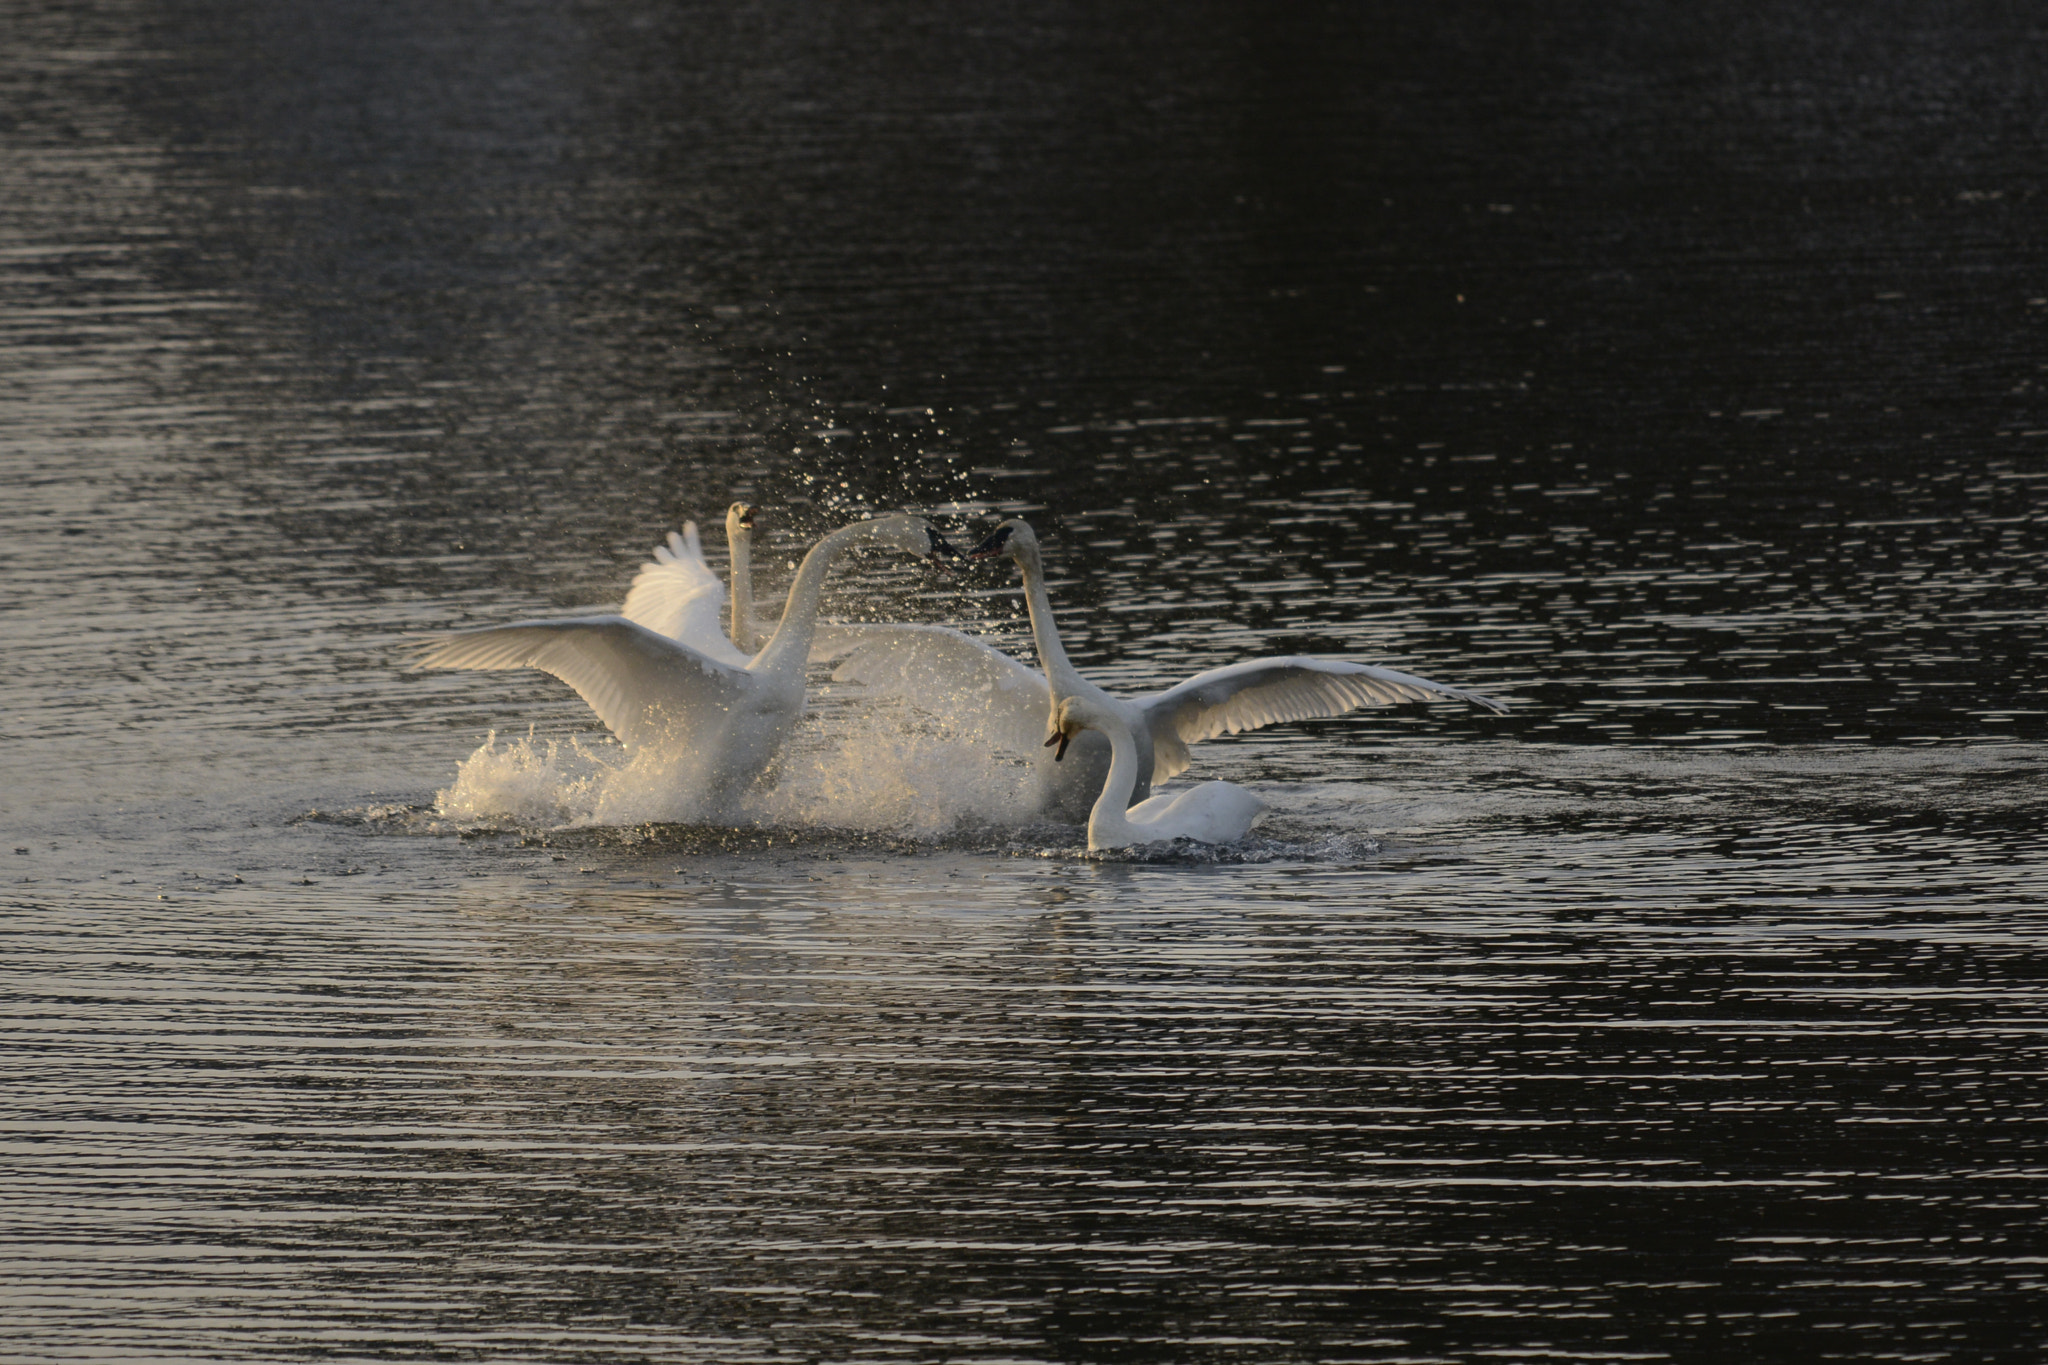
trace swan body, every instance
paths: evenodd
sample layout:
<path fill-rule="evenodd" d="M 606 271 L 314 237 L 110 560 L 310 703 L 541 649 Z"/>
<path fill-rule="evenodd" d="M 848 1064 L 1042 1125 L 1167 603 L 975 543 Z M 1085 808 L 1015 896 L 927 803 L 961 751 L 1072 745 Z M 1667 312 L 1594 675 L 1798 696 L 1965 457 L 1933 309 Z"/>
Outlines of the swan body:
<path fill-rule="evenodd" d="M 1339 716 L 1360 707 L 1445 697 L 1504 713 L 1507 706 L 1490 697 L 1378 666 L 1307 656 L 1266 657 L 1210 669 L 1164 691 L 1128 698 L 1113 695 L 1081 675 L 1067 658 L 1054 623 L 1038 542 L 1028 522 L 1006 520 L 972 553 L 974 559 L 1008 555 L 1021 570 L 1040 672 L 959 631 L 937 626 L 868 626 L 855 638 L 827 640 L 844 660 L 834 677 L 895 691 L 967 718 L 993 746 L 1032 755 L 1047 816 L 1084 819 L 1105 787 L 1113 756 L 1109 727 L 1082 727 L 1049 759 L 1038 746 L 1062 703 L 1077 697 L 1114 716 L 1131 735 L 1134 756 L 1131 800 L 1143 803 L 1153 787 L 1188 768 L 1190 745 L 1212 737 L 1289 721 Z"/>
<path fill-rule="evenodd" d="M 717 649 L 718 586 L 698 551 L 690 563 L 694 533 L 641 571 L 623 614 L 530 621 L 453 633 L 424 647 L 413 666 L 434 669 L 540 669 L 571 686 L 630 752 L 660 751 L 678 789 L 699 796 L 714 813 L 766 771 L 803 712 L 805 671 L 825 580 L 833 561 L 858 544 L 881 545 L 933 561 L 951 549 L 922 518 L 893 515 L 843 526 L 817 541 L 799 567 L 779 626 L 755 655 L 735 662 Z M 654 628 L 674 623 L 688 638 Z M 695 579 L 700 569 L 710 588 Z"/>
<path fill-rule="evenodd" d="M 1235 842 L 1243 837 L 1266 805 L 1245 789 L 1223 781 L 1210 781 L 1176 793 L 1156 795 L 1130 805 L 1140 761 L 1136 739 L 1119 708 L 1106 707 L 1085 696 L 1065 698 L 1053 715 L 1054 735 L 1044 743 L 1063 752 L 1082 731 L 1103 735 L 1112 754 L 1103 786 L 1089 814 L 1087 827 L 1090 852 L 1184 838 L 1210 844 Z"/>

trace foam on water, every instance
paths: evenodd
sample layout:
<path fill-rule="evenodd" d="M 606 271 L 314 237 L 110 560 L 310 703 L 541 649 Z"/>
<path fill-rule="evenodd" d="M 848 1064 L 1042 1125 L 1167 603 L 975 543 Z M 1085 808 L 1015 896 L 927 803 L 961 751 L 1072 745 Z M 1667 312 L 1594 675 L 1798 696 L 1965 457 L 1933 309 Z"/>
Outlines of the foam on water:
<path fill-rule="evenodd" d="M 584 822 L 613 768 L 580 739 L 536 739 L 530 728 L 527 735 L 501 744 L 495 729 L 458 768 L 454 784 L 436 793 L 435 811 L 442 819 L 462 823 L 506 823 L 526 827 L 551 827 Z"/>
<path fill-rule="evenodd" d="M 724 847 L 716 826 L 751 828 L 775 838 L 797 836 L 810 857 L 881 838 L 893 844 L 1103 863 L 1195 865 L 1293 863 L 1339 866 L 1363 863 L 1382 853 L 1382 840 L 1364 830 L 1356 783 L 1258 784 L 1269 809 L 1247 839 L 1223 847 L 1183 839 L 1132 848 L 1090 852 L 1080 825 L 1047 822 L 1037 811 L 1033 775 L 1021 758 L 991 753 L 971 737 L 922 725 L 903 709 L 809 718 L 773 773 L 723 819 L 707 815 L 668 781 L 670 767 L 658 754 L 634 757 L 581 740 L 522 736 L 504 740 L 494 732 L 460 765 L 454 784 L 439 792 L 425 827 L 571 832 L 694 849 L 707 834 Z M 374 823 L 383 812 L 357 812 Z"/>
<path fill-rule="evenodd" d="M 804 728 L 784 754 L 771 781 L 750 792 L 746 807 L 756 820 L 777 825 L 827 827 L 934 837 L 968 826 L 1016 826 L 1039 818 L 1034 775 L 1021 757 L 983 744 L 977 737 L 902 708 L 885 706 L 833 713 Z"/>
<path fill-rule="evenodd" d="M 524 736 L 505 741 L 494 731 L 459 767 L 453 784 L 436 793 L 435 812 L 441 819 L 458 823 L 553 828 L 702 822 L 895 834 L 929 840 L 965 827 L 1016 827 L 1038 818 L 1033 774 L 1020 757 L 992 751 L 969 734 L 932 723 L 901 708 L 878 707 L 807 717 L 771 772 L 729 811 L 710 812 L 678 778 L 674 756 L 655 749 L 629 756 L 612 743 Z"/>

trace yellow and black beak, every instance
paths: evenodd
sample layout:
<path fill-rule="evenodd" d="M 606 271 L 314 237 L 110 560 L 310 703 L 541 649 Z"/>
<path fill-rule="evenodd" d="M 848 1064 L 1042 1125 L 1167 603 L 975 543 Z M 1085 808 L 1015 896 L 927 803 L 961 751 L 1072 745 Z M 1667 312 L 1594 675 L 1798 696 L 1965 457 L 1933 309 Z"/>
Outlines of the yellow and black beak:
<path fill-rule="evenodd" d="M 1061 730 L 1053 734 L 1046 740 L 1043 747 L 1056 747 L 1054 756 L 1056 762 L 1061 761 L 1072 736 Z"/>

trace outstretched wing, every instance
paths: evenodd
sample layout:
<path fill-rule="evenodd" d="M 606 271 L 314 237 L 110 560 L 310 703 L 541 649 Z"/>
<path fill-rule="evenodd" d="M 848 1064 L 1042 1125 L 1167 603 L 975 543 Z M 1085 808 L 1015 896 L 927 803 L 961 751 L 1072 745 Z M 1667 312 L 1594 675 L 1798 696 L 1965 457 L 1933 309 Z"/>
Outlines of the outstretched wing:
<path fill-rule="evenodd" d="M 716 725 L 745 692 L 749 675 L 623 617 L 601 616 L 524 622 L 450 634 L 423 646 L 413 666 L 435 669 L 537 669 L 551 674 L 574 689 L 629 749 L 703 725 Z"/>
<path fill-rule="evenodd" d="M 1155 736 L 1155 783 L 1184 770 L 1188 762 L 1185 746 L 1214 736 L 1286 722 L 1337 716 L 1361 707 L 1445 697 L 1465 701 L 1501 713 L 1508 708 L 1493 698 L 1388 669 L 1337 660 L 1292 656 L 1247 661 L 1207 671 L 1165 691 L 1137 699 Z"/>
<path fill-rule="evenodd" d="M 1051 691 L 1044 675 L 981 641 L 949 627 L 924 624 L 818 626 L 810 656 L 815 661 L 838 660 L 834 681 L 854 681 L 878 692 L 902 696 L 928 712 L 995 745 L 1035 755 L 1050 728 Z"/>
<path fill-rule="evenodd" d="M 620 615 L 658 634 L 678 641 L 721 662 L 743 666 L 748 660 L 727 637 L 722 622 L 727 590 L 706 563 L 695 522 L 686 522 L 680 536 L 671 530 L 664 545 L 655 547 L 653 561 L 643 564 L 630 587 Z"/>

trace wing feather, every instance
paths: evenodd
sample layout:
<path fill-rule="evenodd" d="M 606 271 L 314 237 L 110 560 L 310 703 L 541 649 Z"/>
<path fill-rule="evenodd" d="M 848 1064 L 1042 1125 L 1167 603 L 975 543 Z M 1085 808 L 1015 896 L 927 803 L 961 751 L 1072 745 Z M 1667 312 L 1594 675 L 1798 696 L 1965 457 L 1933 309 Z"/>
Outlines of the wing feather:
<path fill-rule="evenodd" d="M 432 669 L 537 669 L 551 674 L 573 688 L 622 742 L 632 749 L 725 712 L 747 691 L 748 674 L 619 615 L 523 622 L 450 634 L 422 646 L 413 667 Z"/>
<path fill-rule="evenodd" d="M 1491 697 L 1392 670 L 1345 661 L 1291 656 L 1248 661 L 1203 672 L 1169 690 L 1138 700 L 1155 734 L 1155 782 L 1186 767 L 1185 746 L 1218 735 L 1295 721 L 1338 716 L 1361 707 L 1445 698 L 1465 701 L 1501 713 L 1508 707 Z M 1175 757 L 1181 766 L 1163 771 Z"/>
<path fill-rule="evenodd" d="M 727 664 L 744 665 L 748 658 L 728 639 L 722 623 L 727 591 L 704 558 L 695 522 L 686 522 L 681 535 L 669 531 L 666 543 L 653 549 L 654 560 L 643 564 L 631 585 L 621 612 L 621 616 Z"/>

